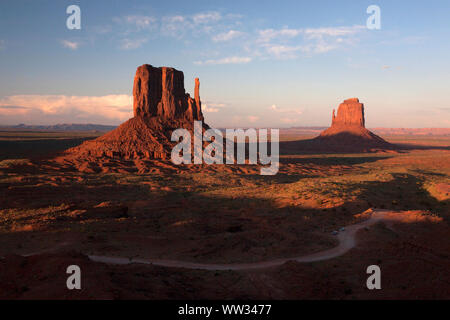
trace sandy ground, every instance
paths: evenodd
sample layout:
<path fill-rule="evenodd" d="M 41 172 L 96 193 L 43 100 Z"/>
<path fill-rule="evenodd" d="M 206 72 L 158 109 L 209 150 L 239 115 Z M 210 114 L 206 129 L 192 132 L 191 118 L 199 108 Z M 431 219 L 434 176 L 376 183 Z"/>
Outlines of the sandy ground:
<path fill-rule="evenodd" d="M 356 245 L 356 234 L 360 229 L 368 227 L 380 221 L 386 222 L 401 221 L 405 218 L 403 212 L 394 212 L 386 210 L 378 210 L 374 211 L 370 210 L 370 218 L 362 222 L 342 228 L 336 236 L 339 242 L 337 246 L 331 249 L 317 252 L 312 254 L 295 257 L 264 261 L 252 263 L 236 264 L 209 264 L 193 263 L 184 261 L 166 260 L 152 260 L 117 257 L 111 257 L 92 255 L 88 256 L 92 261 L 118 265 L 138 263 L 139 264 L 148 264 L 158 266 L 180 268 L 208 270 L 245 270 L 269 268 L 281 265 L 289 261 L 293 261 L 303 263 L 313 262 L 331 259 L 343 255 Z"/>
<path fill-rule="evenodd" d="M 424 299 L 449 298 L 450 206 L 450 155 L 448 139 L 431 140 L 415 141 L 421 148 L 395 153 L 310 155 L 294 154 L 281 156 L 280 172 L 274 177 L 261 177 L 256 166 L 173 167 L 170 163 L 106 160 L 102 163 L 69 163 L 60 161 L 25 158 L 0 160 L 0 242 L 0 298 L 117 299 L 182 299 L 213 298 L 232 299 Z M 69 264 L 79 264 L 83 271 L 83 290 L 76 292 L 66 290 L 66 269 Z M 369 291 L 365 286 L 367 265 L 381 265 L 383 289 L 378 292 Z M 89 256 L 119 258 L 128 264 L 116 265 L 92 261 Z M 383 221 L 354 213 L 363 212 L 371 208 L 384 214 Z M 402 212 L 401 217 L 387 216 L 387 212 Z M 346 228 L 335 237 L 331 232 Z M 154 262 L 149 264 L 128 262 Z M 264 266 L 257 269 L 248 266 Z"/>

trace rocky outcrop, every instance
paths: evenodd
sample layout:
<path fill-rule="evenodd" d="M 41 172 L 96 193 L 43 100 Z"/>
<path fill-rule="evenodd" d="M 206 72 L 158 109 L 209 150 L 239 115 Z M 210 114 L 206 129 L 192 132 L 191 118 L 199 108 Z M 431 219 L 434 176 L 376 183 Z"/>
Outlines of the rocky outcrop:
<path fill-rule="evenodd" d="M 146 64 L 137 68 L 136 74 L 134 80 L 133 92 L 134 102 L 134 117 L 157 117 L 163 120 L 185 119 L 190 121 L 197 120 L 203 120 L 199 92 L 199 79 L 195 78 L 195 99 L 193 99 L 185 92 L 184 83 L 184 73 L 173 68 L 165 67 L 157 68 Z"/>
<path fill-rule="evenodd" d="M 364 104 L 360 103 L 358 98 L 352 98 L 346 100 L 340 104 L 338 109 L 337 116 L 335 115 L 335 111 L 333 108 L 332 121 L 332 126 L 342 126 L 340 127 L 352 126 L 365 127 L 364 110 Z"/>
<path fill-rule="evenodd" d="M 200 82 L 198 78 L 195 79 L 195 94 L 193 99 L 185 90 L 183 72 L 169 67 L 156 67 L 146 64 L 137 68 L 136 74 L 134 78 L 133 94 L 134 100 L 133 105 L 134 117 L 123 123 L 117 128 L 94 140 L 88 141 L 77 147 L 69 149 L 66 153 L 80 159 L 106 158 L 113 159 L 169 159 L 172 148 L 176 143 L 171 141 L 171 133 L 178 128 L 184 128 L 192 133 L 194 120 L 204 121 L 201 109 L 200 92 Z M 203 122 L 204 129 L 209 128 Z"/>
<path fill-rule="evenodd" d="M 392 149 L 392 145 L 380 137 L 371 132 L 365 128 L 365 122 L 364 105 L 360 103 L 358 98 L 351 98 L 346 100 L 338 106 L 337 116 L 334 109 L 332 115 L 332 122 L 331 127 L 322 132 L 319 137 L 314 139 L 320 144 L 320 149 L 328 150 L 332 152 L 360 152 L 373 151 L 383 149 Z"/>
<path fill-rule="evenodd" d="M 364 105 L 360 102 L 358 98 L 349 98 L 339 105 L 337 113 L 333 109 L 331 126 L 315 138 L 295 141 L 286 141 L 280 142 L 280 150 L 283 154 L 340 153 L 353 153 L 370 152 L 394 150 L 395 146 L 387 142 L 383 139 L 365 128 L 365 120 Z"/>

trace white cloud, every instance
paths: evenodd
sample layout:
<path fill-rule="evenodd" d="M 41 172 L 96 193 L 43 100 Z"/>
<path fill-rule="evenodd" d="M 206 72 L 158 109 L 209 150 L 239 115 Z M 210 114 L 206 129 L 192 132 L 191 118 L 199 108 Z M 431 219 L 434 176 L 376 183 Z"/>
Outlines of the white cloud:
<path fill-rule="evenodd" d="M 326 36 L 335 37 L 350 35 L 354 34 L 360 31 L 365 29 L 367 27 L 360 25 L 356 25 L 350 27 L 346 26 L 338 27 L 334 27 L 312 28 L 308 28 L 303 31 L 303 32 L 307 37 L 311 39 L 318 38 Z"/>
<path fill-rule="evenodd" d="M 216 22 L 222 19 L 222 17 L 220 13 L 218 12 L 209 12 L 205 13 L 201 13 L 195 14 L 192 18 L 194 24 L 203 24 L 212 22 Z"/>
<path fill-rule="evenodd" d="M 261 30 L 258 32 L 259 36 L 257 40 L 257 42 L 261 42 L 265 43 L 269 42 L 273 39 L 288 38 L 292 38 L 297 36 L 303 31 L 300 29 L 294 29 L 284 28 L 279 30 L 269 29 Z"/>
<path fill-rule="evenodd" d="M 144 38 L 133 39 L 125 38 L 120 41 L 120 48 L 126 50 L 136 49 L 142 46 L 142 45 L 148 41 L 148 39 Z"/>
<path fill-rule="evenodd" d="M 134 15 L 128 15 L 120 17 L 116 17 L 111 20 L 120 25 L 120 31 L 117 32 L 119 45 L 119 48 L 125 50 L 130 50 L 139 48 L 148 41 L 149 37 L 153 34 L 149 31 L 157 30 L 159 23 L 157 18 L 151 16 L 136 14 Z M 107 28 L 106 30 L 108 33 L 109 31 Z"/>
<path fill-rule="evenodd" d="M 155 27 L 156 22 L 156 18 L 150 16 L 134 15 L 129 15 L 131 16 L 126 16 L 125 19 L 126 23 L 134 25 L 138 30 L 149 29 Z"/>
<path fill-rule="evenodd" d="M 356 25 L 356 26 L 327 27 L 317 28 L 291 29 L 287 28 L 279 29 L 267 29 L 258 31 L 258 36 L 256 43 L 259 47 L 264 48 L 269 57 L 273 57 L 277 59 L 290 59 L 297 58 L 299 53 L 310 54 L 316 54 L 325 53 L 338 48 L 345 44 L 354 44 L 355 35 L 366 28 L 363 26 Z"/>
<path fill-rule="evenodd" d="M 202 102 L 202 111 L 208 113 L 215 113 L 219 112 L 219 109 L 224 108 L 226 105 L 222 103 L 218 103 L 210 102 L 204 101 L 206 102 Z"/>
<path fill-rule="evenodd" d="M 181 37 L 186 31 L 186 30 L 191 28 L 191 23 L 183 16 L 177 15 L 175 16 L 167 16 L 162 18 L 162 22 L 161 31 L 163 34 L 172 36 Z"/>
<path fill-rule="evenodd" d="M 249 63 L 253 59 L 249 57 L 244 57 L 234 56 L 232 57 L 228 57 L 220 59 L 212 59 L 204 61 L 199 61 L 193 62 L 197 65 L 211 65 L 230 64 L 242 64 Z"/>
<path fill-rule="evenodd" d="M 231 26 L 242 16 L 229 14 L 222 16 L 221 12 L 213 11 L 211 12 L 202 12 L 191 15 L 179 15 L 165 16 L 161 18 L 161 33 L 164 35 L 173 36 L 177 38 L 182 38 L 187 34 L 196 36 L 204 34 L 210 34 L 214 33 L 217 34 L 231 28 Z M 238 33 L 230 35 L 235 37 Z"/>
<path fill-rule="evenodd" d="M 61 42 L 63 46 L 63 47 L 68 48 L 72 50 L 77 50 L 81 44 L 81 43 L 76 41 L 62 40 Z"/>
<path fill-rule="evenodd" d="M 138 32 L 151 30 L 155 29 L 158 25 L 158 21 L 155 17 L 142 15 L 128 15 L 126 16 L 113 18 L 113 21 L 121 25 L 122 30 L 122 34 L 129 34 L 134 32 Z"/>
<path fill-rule="evenodd" d="M 121 30 L 117 30 L 121 44 L 120 47 L 124 49 L 131 49 L 136 48 L 142 45 L 144 41 L 142 39 L 149 39 L 153 37 L 164 36 L 169 36 L 178 39 L 184 39 L 186 44 L 194 38 L 212 39 L 213 42 L 220 42 L 232 40 L 240 36 L 245 33 L 234 29 L 239 25 L 239 21 L 242 17 L 241 15 L 229 14 L 222 15 L 219 11 L 211 11 L 207 12 L 200 12 L 188 15 L 168 15 L 160 17 L 137 14 L 135 14 L 112 18 L 116 24 L 120 24 Z M 139 40 L 132 40 L 131 33 L 139 33 Z M 147 31 L 154 30 L 150 33 Z M 103 31 L 99 28 L 99 32 Z"/>
<path fill-rule="evenodd" d="M 123 94 L 121 95 L 91 96 L 42 95 L 18 95 L 8 96 L 0 99 L 0 114 L 4 117 L 14 117 L 18 119 L 22 116 L 30 115 L 37 118 L 57 117 L 60 119 L 89 119 L 95 117 L 95 119 L 102 119 L 106 121 L 117 120 L 124 121 L 132 116 L 132 96 Z"/>
<path fill-rule="evenodd" d="M 297 52 L 303 48 L 300 46 L 296 46 L 276 45 L 266 45 L 266 51 L 272 56 L 279 59 L 287 59 L 294 58 L 297 56 Z"/>
<path fill-rule="evenodd" d="M 220 109 L 209 107 L 206 105 L 202 105 L 202 112 L 209 113 L 217 113 L 219 110 Z"/>
<path fill-rule="evenodd" d="M 303 112 L 299 109 L 285 109 L 280 108 L 275 104 L 274 104 L 270 106 L 270 109 L 278 113 L 280 113 L 287 114 L 285 113 L 296 115 L 301 115 L 302 113 Z"/>
<path fill-rule="evenodd" d="M 230 30 L 227 32 L 221 33 L 213 37 L 212 40 L 215 42 L 223 42 L 232 40 L 243 35 L 243 32 L 238 31 L 234 30 Z"/>
<path fill-rule="evenodd" d="M 165 35 L 173 36 L 178 38 L 182 38 L 186 33 L 190 32 L 194 33 L 211 31 L 212 27 L 217 21 L 221 19 L 221 15 L 216 12 L 212 12 L 208 13 L 199 13 L 194 15 L 188 16 L 175 15 L 173 16 L 166 16 L 162 18 L 161 32 Z"/>
<path fill-rule="evenodd" d="M 304 30 L 305 37 L 307 44 L 303 47 L 304 52 L 313 53 L 325 53 L 330 51 L 336 49 L 345 44 L 354 44 L 354 35 L 366 29 L 365 26 L 356 25 L 349 27 L 344 26 L 340 27 L 316 28 L 309 28 Z"/>

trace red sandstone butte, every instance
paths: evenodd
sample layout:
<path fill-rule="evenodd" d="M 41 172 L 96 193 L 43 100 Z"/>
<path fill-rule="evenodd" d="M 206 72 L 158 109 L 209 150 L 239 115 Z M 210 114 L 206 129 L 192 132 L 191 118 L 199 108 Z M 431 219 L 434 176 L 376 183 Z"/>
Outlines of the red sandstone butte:
<path fill-rule="evenodd" d="M 352 126 L 365 127 L 364 110 L 364 104 L 360 103 L 358 98 L 352 98 L 346 100 L 339 105 L 337 116 L 335 116 L 335 111 L 333 108 L 332 122 L 332 126 L 342 126 L 340 127 Z"/>
<path fill-rule="evenodd" d="M 105 158 L 150 159 L 169 159 L 171 150 L 176 143 L 171 141 L 171 133 L 178 128 L 183 128 L 193 132 L 193 120 L 203 121 L 204 119 L 201 109 L 201 105 L 199 89 L 200 83 L 198 78 L 195 79 L 195 93 L 194 100 L 185 90 L 183 72 L 169 67 L 154 67 L 147 64 L 138 67 L 134 78 L 133 95 L 133 101 L 134 117 L 123 123 L 116 129 L 94 140 L 87 141 L 77 147 L 67 150 L 66 154 L 73 155 L 80 159 Z M 209 127 L 204 123 L 204 128 Z"/>
<path fill-rule="evenodd" d="M 392 149 L 393 146 L 380 137 L 371 132 L 365 128 L 364 104 L 360 103 L 358 98 L 349 98 L 339 105 L 337 113 L 333 109 L 331 127 L 322 132 L 315 140 L 321 145 L 321 149 L 332 151 L 353 152 L 359 152 L 372 151 L 384 149 Z"/>
<path fill-rule="evenodd" d="M 134 102 L 134 117 L 157 117 L 170 120 L 176 119 L 197 120 L 203 120 L 203 116 L 201 110 L 201 105 L 199 93 L 199 87 L 200 83 L 198 78 L 195 79 L 195 99 L 193 99 L 185 92 L 184 83 L 184 75 L 182 71 L 167 67 L 163 67 L 157 68 L 147 64 L 137 67 L 136 74 L 134 80 L 133 92 Z"/>

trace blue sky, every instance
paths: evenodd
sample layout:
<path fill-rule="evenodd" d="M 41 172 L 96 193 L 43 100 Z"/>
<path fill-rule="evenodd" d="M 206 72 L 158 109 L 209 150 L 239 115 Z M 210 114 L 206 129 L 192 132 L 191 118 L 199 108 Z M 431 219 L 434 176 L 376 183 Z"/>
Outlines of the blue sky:
<path fill-rule="evenodd" d="M 51 124 L 64 122 L 118 124 L 132 116 L 131 97 L 133 75 L 137 66 L 147 63 L 157 66 L 172 66 L 184 72 L 186 90 L 192 94 L 195 76 L 201 80 L 201 97 L 207 123 L 218 127 L 277 127 L 329 125 L 332 111 L 345 98 L 359 97 L 366 107 L 366 122 L 369 127 L 450 127 L 450 94 L 448 89 L 450 76 L 450 3 L 446 1 L 232 1 L 97 1 L 32 1 L 10 0 L 0 2 L 0 124 Z M 66 26 L 66 8 L 73 3 L 81 7 L 81 30 L 69 30 Z M 381 30 L 366 29 L 367 8 L 372 3 L 381 8 Z"/>

